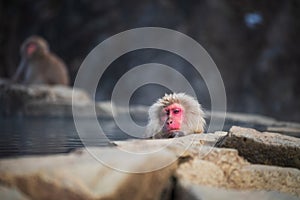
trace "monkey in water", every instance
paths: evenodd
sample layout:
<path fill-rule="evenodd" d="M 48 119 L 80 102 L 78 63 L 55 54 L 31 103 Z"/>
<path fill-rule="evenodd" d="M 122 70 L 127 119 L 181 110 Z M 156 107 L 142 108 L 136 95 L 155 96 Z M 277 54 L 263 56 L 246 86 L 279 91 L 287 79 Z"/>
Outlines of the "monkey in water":
<path fill-rule="evenodd" d="M 154 138 L 169 138 L 178 137 L 190 134 L 197 133 L 203 133 L 204 127 L 206 123 L 204 119 L 204 113 L 200 105 L 196 99 L 183 93 L 174 93 L 172 94 L 165 94 L 165 96 L 161 98 L 149 108 L 149 120 L 148 124 L 146 128 L 146 136 L 150 136 Z"/>
<path fill-rule="evenodd" d="M 63 85 L 69 85 L 69 79 L 66 66 L 63 61 L 54 54 L 50 52 L 48 44 L 46 40 L 38 36 L 32 36 L 24 41 L 20 49 L 21 57 L 21 61 L 16 72 L 12 78 L 13 82 L 25 84 L 39 84 L 54 85 L 58 84 Z"/>

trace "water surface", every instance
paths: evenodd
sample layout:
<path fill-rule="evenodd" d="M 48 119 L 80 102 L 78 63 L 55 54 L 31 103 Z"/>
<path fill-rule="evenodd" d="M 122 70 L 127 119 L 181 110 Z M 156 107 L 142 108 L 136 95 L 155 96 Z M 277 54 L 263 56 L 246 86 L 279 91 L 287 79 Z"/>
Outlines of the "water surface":
<path fill-rule="evenodd" d="M 108 140 L 122 140 L 130 138 L 132 137 L 122 132 L 115 124 L 112 120 L 102 119 L 98 119 L 106 136 L 100 136 L 98 130 L 89 130 L 89 134 L 90 138 L 80 138 L 75 127 L 74 122 L 72 118 L 47 118 L 39 117 L 25 118 L 10 117 L 8 118 L 0 118 L 0 157 L 5 157 L 29 155 L 43 154 L 66 153 L 83 146 L 82 139 L 92 146 L 106 146 L 111 145 Z M 89 127 L 91 122 L 87 119 L 82 119 L 82 122 L 85 123 L 86 127 Z"/>
<path fill-rule="evenodd" d="M 103 119 L 99 118 L 98 120 L 105 135 L 100 135 L 99 131 L 89 119 L 84 119 L 80 120 L 84 126 L 84 134 L 79 137 L 78 132 L 75 127 L 74 122 L 72 118 L 56 118 L 34 117 L 29 118 L 19 117 L 8 117 L 6 118 L 0 118 L 0 158 L 7 157 L 11 157 L 29 155 L 41 155 L 63 153 L 67 153 L 77 148 L 80 148 L 84 146 L 82 140 L 88 146 L 108 146 L 112 145 L 109 141 L 121 140 L 125 140 L 133 137 L 121 131 L 116 125 L 113 119 Z M 239 121 L 226 120 L 222 131 L 228 131 L 232 125 L 254 128 L 260 131 L 266 131 L 266 126 L 260 124 L 237 122 Z M 142 126 L 146 124 L 147 119 L 135 119 L 136 123 Z M 212 126 L 211 132 L 220 131 L 213 127 Z M 209 126 L 209 119 L 207 119 L 207 123 Z"/>

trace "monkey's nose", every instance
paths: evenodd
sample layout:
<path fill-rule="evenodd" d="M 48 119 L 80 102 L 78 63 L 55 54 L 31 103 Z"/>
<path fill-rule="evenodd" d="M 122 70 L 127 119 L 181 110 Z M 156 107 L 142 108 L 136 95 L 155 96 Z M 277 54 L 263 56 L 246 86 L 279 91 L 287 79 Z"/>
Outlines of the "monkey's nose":
<path fill-rule="evenodd" d="M 169 125 L 173 123 L 172 120 L 168 120 L 167 123 L 167 125 Z"/>

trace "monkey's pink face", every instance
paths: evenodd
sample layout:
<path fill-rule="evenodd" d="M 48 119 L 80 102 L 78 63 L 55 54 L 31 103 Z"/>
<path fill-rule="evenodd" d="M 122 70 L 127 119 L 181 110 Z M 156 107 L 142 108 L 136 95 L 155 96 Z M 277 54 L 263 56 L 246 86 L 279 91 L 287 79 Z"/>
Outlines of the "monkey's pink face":
<path fill-rule="evenodd" d="M 165 132 L 170 132 L 178 130 L 182 129 L 181 128 L 184 116 L 184 111 L 183 107 L 179 104 L 177 103 L 175 103 L 163 108 L 163 112 L 161 117 L 161 121 L 164 125 L 163 130 Z"/>
<path fill-rule="evenodd" d="M 37 49 L 37 44 L 36 44 L 32 42 L 30 43 L 26 46 L 26 54 L 27 56 L 31 56 Z"/>

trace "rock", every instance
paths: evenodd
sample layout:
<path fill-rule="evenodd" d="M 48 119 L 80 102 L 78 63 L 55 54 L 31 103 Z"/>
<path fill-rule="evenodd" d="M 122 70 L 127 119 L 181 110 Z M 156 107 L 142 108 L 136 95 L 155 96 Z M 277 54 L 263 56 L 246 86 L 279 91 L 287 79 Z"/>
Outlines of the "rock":
<path fill-rule="evenodd" d="M 18 190 L 25 194 L 31 199 L 159 199 L 164 197 L 163 195 L 169 196 L 170 188 L 172 184 L 171 176 L 174 172 L 176 166 L 172 164 L 158 170 L 145 173 L 128 173 L 109 167 L 112 164 L 119 166 L 125 169 L 138 172 L 148 168 L 151 164 L 153 168 L 156 165 L 173 159 L 172 153 L 167 151 L 160 152 L 160 157 L 155 157 L 146 155 L 134 160 L 120 154 L 116 148 L 104 148 L 100 149 L 94 148 L 86 152 L 85 150 L 77 151 L 68 155 L 63 155 L 10 159 L 0 161 L 0 183 L 7 186 L 13 190 Z M 98 161 L 88 153 L 95 155 L 103 155 L 108 160 L 104 164 Z"/>
<path fill-rule="evenodd" d="M 260 132 L 253 129 L 239 127 L 234 126 L 230 130 L 229 134 L 223 139 L 222 143 L 219 144 L 219 147 L 233 148 L 238 150 L 240 155 L 244 157 L 252 163 L 260 164 L 275 165 L 286 167 L 294 167 L 300 169 L 300 139 L 275 133 L 264 132 Z"/>
<path fill-rule="evenodd" d="M 297 123 L 285 123 L 284 125 L 280 126 L 281 125 L 271 126 L 267 127 L 267 131 L 269 132 L 273 132 L 282 133 L 282 134 L 291 136 L 296 137 L 300 137 L 300 125 Z"/>
<path fill-rule="evenodd" d="M 95 116 L 105 118 L 113 118 L 113 109 L 117 115 L 123 114 L 126 112 L 130 112 L 127 109 L 113 105 L 110 101 L 102 102 L 94 102 L 85 91 L 77 88 L 71 88 L 63 86 L 56 86 L 34 85 L 28 86 L 13 84 L 7 81 L 2 80 L 0 83 L 0 115 L 11 116 L 9 115 L 44 117 L 73 117 L 74 114 L 78 117 L 91 117 Z M 147 118 L 148 106 L 135 106 L 130 108 L 131 115 L 136 119 Z"/>
<path fill-rule="evenodd" d="M 286 168 L 264 165 L 253 165 L 247 161 L 248 157 L 242 158 L 235 149 L 217 148 L 210 146 L 203 146 L 200 148 L 195 145 L 191 145 L 188 151 L 191 151 L 190 157 L 180 164 L 176 171 L 177 185 L 182 194 L 189 196 L 191 192 L 188 188 L 192 185 L 217 187 L 232 190 L 263 190 L 263 196 L 266 198 L 270 198 L 273 196 L 265 191 L 278 191 L 276 192 L 285 193 L 277 196 L 277 200 L 282 195 L 287 199 L 289 195 L 300 197 L 300 172 L 298 169 L 290 168 Z M 243 196 L 247 198 L 247 193 L 239 193 L 235 194 L 229 193 L 225 195 L 224 199 L 230 199 L 232 195 Z M 202 192 L 194 199 L 200 199 L 204 196 Z M 251 191 L 248 194 L 253 194 L 259 197 L 259 195 Z M 205 195 L 209 194 L 206 190 Z M 208 199 L 213 196 L 207 196 Z M 289 136 L 281 136 L 285 138 Z M 269 152 L 261 152 L 267 154 Z"/>
<path fill-rule="evenodd" d="M 40 99 L 41 101 L 52 102 L 64 102 L 68 103 L 73 101 L 73 103 L 78 104 L 82 104 L 89 103 L 91 102 L 91 98 L 89 97 L 87 93 L 80 89 L 76 88 L 71 88 L 64 86 L 58 86 L 60 85 L 54 86 L 39 86 L 35 85 L 37 86 L 31 86 L 32 91 L 34 91 L 33 95 L 40 94 L 38 93 L 43 93 L 45 94 L 44 99 Z"/>
<path fill-rule="evenodd" d="M 72 96 L 73 98 L 73 105 L 81 107 L 84 105 L 91 104 L 91 100 L 87 93 L 79 89 L 73 89 L 68 87 L 62 86 L 51 86 L 33 85 L 27 87 L 23 85 L 15 85 L 7 83 L 0 83 L 0 115 L 14 115 L 37 116 L 45 115 L 48 116 L 62 116 L 65 112 L 67 116 L 68 114 L 68 107 L 72 108 Z"/>
<path fill-rule="evenodd" d="M 262 190 L 245 191 L 230 189 L 226 189 L 193 184 L 185 182 L 180 182 L 177 187 L 174 195 L 176 200 L 186 199 L 193 200 L 229 200 L 236 199 L 259 200 L 297 200 L 300 198 L 286 194 L 274 191 L 260 191 Z"/>
<path fill-rule="evenodd" d="M 226 115 L 226 119 L 233 122 L 245 123 L 254 124 L 269 125 L 273 125 L 278 122 L 273 118 L 259 115 L 251 114 L 235 113 L 227 112 Z M 214 112 L 214 114 L 213 114 L 209 111 L 205 113 L 209 119 L 209 117 L 214 117 L 219 118 L 223 116 L 225 114 L 221 112 Z"/>
<path fill-rule="evenodd" d="M 285 168 L 269 166 L 252 165 L 243 158 L 239 156 L 238 151 L 234 149 L 214 148 L 212 143 L 214 137 L 214 143 L 218 144 L 219 140 L 226 134 L 223 132 L 217 132 L 214 134 L 198 134 L 176 139 L 174 140 L 181 140 L 182 143 L 173 141 L 177 148 L 181 146 L 177 144 L 188 144 L 187 139 L 194 141 L 189 147 L 187 152 L 181 156 L 190 156 L 190 158 L 182 162 L 176 171 L 176 176 L 179 182 L 189 183 L 191 185 L 210 186 L 229 189 L 250 190 L 258 189 L 266 191 L 273 190 L 295 196 L 300 196 L 300 189 L 299 184 L 300 171 L 292 168 Z M 170 146 L 169 148 L 174 150 L 174 146 Z M 287 137 L 289 136 L 284 136 L 277 134 L 281 137 Z M 266 198 L 270 195 L 266 193 Z M 272 180 L 270 184 L 268 180 Z M 263 152 L 267 154 L 270 152 Z M 174 152 L 177 153 L 178 149 Z M 208 147 L 207 144 L 211 144 Z M 248 182 L 244 180 L 249 180 Z"/>
<path fill-rule="evenodd" d="M 245 166 L 237 170 L 230 174 L 228 178 L 228 187 L 232 188 L 243 189 L 269 190 L 273 190 L 290 194 L 300 197 L 300 172 L 298 169 L 290 168 L 284 168 L 272 166 L 260 165 L 248 165 L 250 166 Z"/>
<path fill-rule="evenodd" d="M 112 113 L 109 109 L 110 105 L 109 104 L 105 102 L 97 103 L 88 102 L 84 103 L 83 102 L 72 104 L 72 101 L 68 102 L 54 102 L 40 101 L 36 101 L 34 102 L 30 102 L 24 106 L 23 114 L 26 116 L 55 117 L 71 117 L 75 116 L 80 117 L 84 117 L 88 118 L 93 116 L 107 118 L 112 118 Z"/>
<path fill-rule="evenodd" d="M 195 184 L 211 186 L 220 187 L 226 182 L 224 172 L 218 166 L 213 163 L 208 161 L 200 160 L 195 159 L 195 160 L 181 164 L 177 170 L 177 176 L 178 180 L 182 181 L 186 181 L 190 183 L 191 185 Z"/>
<path fill-rule="evenodd" d="M 24 194 L 19 191 L 15 189 L 10 188 L 2 186 L 0 186 L 0 195 L 1 199 L 8 200 L 29 200 L 29 198 L 27 198 Z"/>
<path fill-rule="evenodd" d="M 16 195 L 25 196 L 29 199 L 237 199 L 242 198 L 255 199 L 295 199 L 300 197 L 300 170 L 295 168 L 250 164 L 248 157 L 241 157 L 236 149 L 222 148 L 216 148 L 215 144 L 221 145 L 229 136 L 223 132 L 217 132 L 213 134 L 195 134 L 172 139 L 113 141 L 114 147 L 96 147 L 77 150 L 69 154 L 38 157 L 25 157 L 0 160 L 0 187 L 5 188 L 5 195 Z M 267 144 L 277 145 L 276 140 L 272 141 L 265 139 Z M 255 133 L 252 137 L 257 137 L 257 142 L 262 140 Z M 235 126 L 232 130 L 241 129 Z M 282 140 L 278 140 L 280 145 Z M 263 154 L 268 152 L 262 151 Z"/>
<path fill-rule="evenodd" d="M 146 140 L 138 140 L 134 139 L 125 141 L 113 141 L 112 144 L 117 145 L 121 149 L 127 151 L 137 151 L 140 153 L 146 153 L 150 152 L 157 151 L 163 148 L 169 149 L 177 155 L 177 157 L 192 156 L 196 156 L 200 157 L 200 154 L 202 157 L 206 156 L 222 137 L 223 137 L 228 133 L 224 132 L 215 132 L 217 133 L 199 134 L 193 134 L 182 137 L 175 138 L 171 139 L 164 139 L 154 140 L 150 139 Z"/>
<path fill-rule="evenodd" d="M 223 126 L 223 131 L 229 131 L 229 129 L 233 126 L 240 126 L 249 128 L 253 128 L 263 132 L 268 131 L 280 133 L 286 135 L 297 137 L 300 137 L 300 123 L 291 122 L 279 121 L 273 118 L 264 116 L 246 113 L 237 113 L 227 112 L 226 115 L 224 127 Z M 220 120 L 224 118 L 224 113 L 220 112 L 214 112 L 213 114 L 209 111 L 205 112 L 208 122 L 210 118 L 213 117 L 216 119 Z M 212 126 L 211 130 L 214 131 L 218 131 L 218 129 L 217 129 Z"/>
<path fill-rule="evenodd" d="M 201 147 L 198 151 L 193 157 L 180 165 L 176 171 L 176 176 L 180 182 L 186 182 L 192 184 L 204 185 L 206 186 L 223 187 L 228 188 L 228 178 L 234 171 L 238 170 L 244 166 L 251 165 L 245 160 L 239 156 L 237 151 L 233 149 L 221 149 L 209 147 Z"/>
<path fill-rule="evenodd" d="M 129 113 L 134 119 L 141 120 L 141 119 L 146 120 L 148 117 L 148 106 L 144 106 L 140 105 L 129 106 L 129 108 L 127 108 L 120 106 L 114 104 L 113 102 L 109 101 L 103 101 L 99 102 L 96 102 L 96 108 L 102 111 L 98 114 L 102 117 L 103 116 L 107 118 L 113 118 L 113 111 L 114 111 L 116 115 L 122 115 L 126 117 L 128 117 L 124 115 Z"/>
<path fill-rule="evenodd" d="M 154 151 L 158 151 L 163 148 L 173 151 L 178 157 L 178 166 L 175 175 L 176 179 L 175 190 L 175 199 L 204 199 L 219 198 L 223 195 L 218 195 L 218 191 L 225 196 L 220 199 L 227 199 L 252 196 L 257 198 L 261 197 L 267 199 L 277 199 L 293 197 L 300 197 L 300 170 L 292 168 L 286 168 L 264 165 L 254 165 L 248 162 L 248 157 L 241 157 L 236 149 L 222 148 L 216 148 L 214 144 L 217 144 L 228 133 L 221 132 L 217 132 L 213 134 L 196 134 L 178 138 L 171 139 L 149 140 L 139 141 L 141 140 L 135 140 L 114 142 L 119 148 L 125 151 L 133 151 L 138 150 L 140 154 Z M 191 185 L 197 188 L 201 188 L 202 192 L 198 193 L 190 190 Z M 216 194 L 209 194 L 209 191 L 215 191 Z M 261 152 L 267 154 L 270 152 Z M 267 192 L 269 191 L 277 191 L 275 192 Z M 214 187 L 211 189 L 208 187 Z M 284 137 L 286 136 L 278 135 Z"/>
<path fill-rule="evenodd" d="M 249 165 L 249 163 L 243 158 L 239 156 L 237 150 L 233 149 L 222 149 L 214 148 L 210 150 L 208 154 L 202 158 L 202 156 L 202 155 L 200 152 L 199 155 L 201 159 L 211 162 L 218 166 L 223 172 L 226 178 L 232 174 L 233 172 L 242 167 L 245 166 Z"/>
<path fill-rule="evenodd" d="M 55 86 L 35 85 L 27 86 L 15 84 L 0 84 L 0 87 L 1 97 L 5 96 L 10 99 L 14 99 L 19 98 L 19 100 L 23 102 L 34 101 L 58 102 L 68 102 L 72 101 L 72 96 L 73 94 L 75 104 L 76 103 L 82 103 L 91 102 L 91 100 L 87 93 L 82 90 L 78 89 L 75 89 L 64 86 L 58 86 L 60 85 Z"/>

